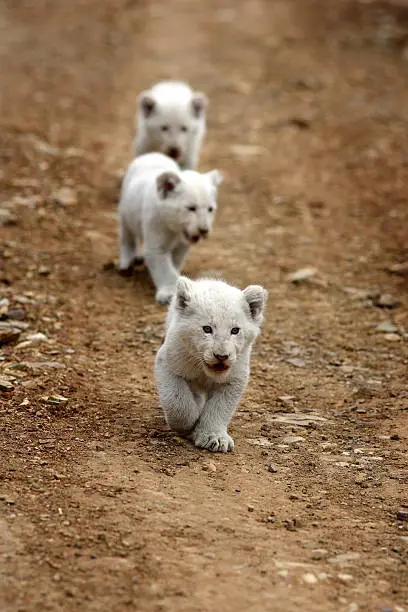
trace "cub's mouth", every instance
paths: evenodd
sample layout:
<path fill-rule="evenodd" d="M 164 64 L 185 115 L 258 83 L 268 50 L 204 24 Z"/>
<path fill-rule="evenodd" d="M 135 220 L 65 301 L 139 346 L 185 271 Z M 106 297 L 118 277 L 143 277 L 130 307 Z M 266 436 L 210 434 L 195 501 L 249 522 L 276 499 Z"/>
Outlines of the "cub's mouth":
<path fill-rule="evenodd" d="M 223 362 L 218 362 L 214 364 L 210 364 L 206 363 L 207 368 L 215 372 L 220 373 L 228 371 L 230 368 L 230 366 Z"/>
<path fill-rule="evenodd" d="M 184 229 L 183 234 L 187 241 L 193 244 L 198 243 L 200 239 L 200 236 L 198 235 L 192 235 L 188 234 Z"/>
<path fill-rule="evenodd" d="M 175 147 L 170 147 L 166 152 L 167 156 L 168 156 L 172 159 L 177 162 L 180 159 L 181 155 L 181 151 Z"/>

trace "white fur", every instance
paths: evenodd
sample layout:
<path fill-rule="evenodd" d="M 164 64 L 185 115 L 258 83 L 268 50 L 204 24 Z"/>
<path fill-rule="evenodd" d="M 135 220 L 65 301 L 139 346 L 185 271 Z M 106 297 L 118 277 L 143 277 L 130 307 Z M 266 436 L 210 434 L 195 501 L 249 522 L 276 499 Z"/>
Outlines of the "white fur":
<path fill-rule="evenodd" d="M 134 142 L 134 150 L 136 156 L 152 152 L 160 152 L 170 156 L 184 169 L 193 169 L 197 167 L 200 151 L 206 128 L 206 113 L 207 99 L 204 93 L 194 91 L 184 82 L 164 81 L 157 84 L 147 91 L 142 92 L 139 98 L 139 107 L 137 125 L 137 131 Z"/>
<path fill-rule="evenodd" d="M 135 262 L 143 263 L 142 242 L 144 247 L 144 259 L 156 288 L 156 298 L 159 303 L 168 303 L 174 293 L 181 268 L 192 244 L 208 234 L 212 229 L 216 208 L 217 187 L 223 179 L 217 169 L 206 173 L 200 173 L 191 170 L 181 171 L 175 162 L 168 157 L 159 153 L 152 153 L 137 158 L 130 164 L 123 182 L 119 207 L 120 229 L 120 270 L 128 270 Z"/>
<path fill-rule="evenodd" d="M 226 430 L 248 381 L 250 370 L 250 356 L 253 343 L 260 332 L 268 292 L 260 286 L 252 285 L 242 291 L 221 281 L 213 280 L 193 281 L 181 276 L 168 312 L 165 339 L 156 356 L 155 371 L 157 389 L 166 420 L 172 429 L 191 438 L 196 446 L 213 451 L 227 452 L 234 449 L 234 442 Z M 224 371 L 214 371 L 214 365 L 221 363 L 217 356 L 224 356 L 222 361 L 228 368 Z"/>

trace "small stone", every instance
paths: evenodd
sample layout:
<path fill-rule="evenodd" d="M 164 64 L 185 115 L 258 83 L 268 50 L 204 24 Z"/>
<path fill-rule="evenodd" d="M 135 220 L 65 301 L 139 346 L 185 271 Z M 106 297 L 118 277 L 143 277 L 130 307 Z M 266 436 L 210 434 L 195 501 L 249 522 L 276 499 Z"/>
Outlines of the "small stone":
<path fill-rule="evenodd" d="M 312 585 L 317 583 L 318 581 L 318 580 L 314 574 L 310 573 L 307 573 L 302 576 L 303 581 L 307 584 L 308 584 Z"/>
<path fill-rule="evenodd" d="M 387 333 L 383 336 L 385 340 L 393 342 L 400 341 L 401 339 L 401 338 L 398 334 L 392 333 Z"/>
<path fill-rule="evenodd" d="M 43 276 L 48 276 L 50 273 L 51 272 L 49 268 L 43 265 L 42 267 L 41 265 L 37 272 L 38 275 Z"/>
<path fill-rule="evenodd" d="M 408 274 L 408 259 L 407 261 L 399 263 L 394 264 L 390 266 L 387 268 L 389 272 L 402 275 L 407 274 Z"/>
<path fill-rule="evenodd" d="M 301 368 L 305 367 L 305 363 L 303 359 L 296 357 L 292 358 L 290 358 L 285 360 L 286 362 L 296 367 Z"/>
<path fill-rule="evenodd" d="M 249 504 L 247 507 L 248 512 L 254 512 L 255 508 L 254 506 Z"/>
<path fill-rule="evenodd" d="M 273 443 L 268 440 L 268 439 L 264 437 L 260 437 L 260 438 L 251 439 L 247 439 L 247 442 L 252 445 L 263 447 L 272 447 Z"/>
<path fill-rule="evenodd" d="M 360 559 L 360 553 L 354 552 L 348 552 L 350 553 L 345 553 L 337 555 L 336 556 L 329 559 L 328 558 L 329 563 L 341 565 L 347 565 L 356 560 Z"/>
<path fill-rule="evenodd" d="M 10 210 L 4 209 L 0 209 L 0 227 L 9 227 L 18 225 L 18 218 L 9 211 Z"/>
<path fill-rule="evenodd" d="M 396 441 L 400 440 L 400 436 L 397 434 L 393 434 L 390 436 L 390 440 L 395 441 Z"/>
<path fill-rule="evenodd" d="M 298 283 L 306 281 L 313 277 L 317 272 L 316 268 L 312 267 L 305 267 L 298 270 L 288 275 L 287 280 L 292 283 Z"/>
<path fill-rule="evenodd" d="M 312 551 L 311 555 L 311 559 L 316 560 L 321 560 L 327 558 L 328 554 L 329 554 L 327 550 L 323 549 L 316 549 Z"/>
<path fill-rule="evenodd" d="M 269 464 L 268 468 L 268 472 L 272 473 L 276 473 L 278 472 L 278 468 L 273 464 Z"/>
<path fill-rule="evenodd" d="M 19 337 L 21 333 L 21 330 L 15 327 L 11 327 L 7 328 L 0 328 L 0 346 L 16 341 Z"/>
<path fill-rule="evenodd" d="M 287 436 L 283 438 L 283 443 L 286 444 L 293 444 L 304 441 L 305 439 L 304 437 L 300 436 Z"/>
<path fill-rule="evenodd" d="M 63 396 L 59 395 L 51 395 L 49 396 L 43 396 L 41 399 L 48 404 L 53 405 L 58 405 L 64 403 L 68 401 L 68 399 Z"/>
<path fill-rule="evenodd" d="M 214 462 L 210 461 L 209 461 L 202 466 L 203 471 L 212 472 L 214 472 L 213 473 L 217 471 L 217 468 Z"/>
<path fill-rule="evenodd" d="M 295 399 L 295 396 L 285 395 L 283 396 L 279 396 L 278 399 L 282 404 L 286 405 L 290 405 L 292 404 L 294 399 Z"/>
<path fill-rule="evenodd" d="M 382 321 L 375 329 L 376 331 L 382 333 L 393 333 L 398 332 L 398 328 L 395 324 L 390 321 Z"/>
<path fill-rule="evenodd" d="M 77 196 L 75 192 L 72 188 L 68 187 L 63 187 L 58 190 L 54 192 L 52 198 L 54 203 L 64 206 L 69 206 L 77 204 Z"/>
<path fill-rule="evenodd" d="M 401 521 L 408 521 L 408 510 L 399 510 L 397 513 L 397 519 Z"/>
<path fill-rule="evenodd" d="M 345 574 L 341 573 L 342 574 L 338 574 L 338 578 L 341 582 L 346 583 L 347 583 L 353 580 L 353 576 L 349 574 Z"/>
<path fill-rule="evenodd" d="M 14 390 L 14 385 L 8 380 L 2 377 L 0 379 L 0 391 L 5 392 L 9 392 Z"/>
<path fill-rule="evenodd" d="M 380 308 L 385 308 L 392 309 L 397 307 L 400 305 L 400 301 L 388 294 L 382 294 L 374 301 L 374 305 Z"/>
<path fill-rule="evenodd" d="M 7 319 L 18 320 L 20 321 L 26 319 L 26 312 L 22 309 L 12 309 L 7 311 L 6 316 Z"/>

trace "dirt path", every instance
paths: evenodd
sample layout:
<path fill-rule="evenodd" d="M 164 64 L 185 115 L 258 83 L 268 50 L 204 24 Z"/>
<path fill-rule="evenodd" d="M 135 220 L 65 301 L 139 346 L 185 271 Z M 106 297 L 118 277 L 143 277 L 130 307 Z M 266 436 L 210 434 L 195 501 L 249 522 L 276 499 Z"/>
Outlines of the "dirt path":
<path fill-rule="evenodd" d="M 0 8 L 1 237 L 2 260 L 0 316 L 15 308 L 25 312 L 20 338 L 3 346 L 0 364 L 1 401 L 0 536 L 0 609 L 4 611 L 210 611 L 337 612 L 408 611 L 407 384 L 407 277 L 386 269 L 408 259 L 407 156 L 407 3 L 294 0 L 216 2 L 127 0 L 35 1 L 3 2 Z M 225 173 L 216 228 L 211 240 L 193 250 L 185 271 L 190 275 L 217 273 L 242 287 L 251 282 L 262 282 L 271 292 L 266 326 L 254 353 L 252 382 L 232 424 L 236 453 L 221 457 L 198 451 L 168 431 L 163 422 L 152 380 L 153 358 L 161 339 L 164 310 L 153 302 L 153 289 L 146 274 L 124 280 L 102 265 L 116 257 L 116 208 L 118 176 L 128 160 L 137 93 L 159 78 L 184 78 L 210 95 L 210 126 L 202 161 L 203 169 L 219 168 Z M 299 284 L 288 282 L 288 274 L 311 265 L 317 272 Z M 57 394 L 69 399 L 56 405 L 44 398 Z"/>

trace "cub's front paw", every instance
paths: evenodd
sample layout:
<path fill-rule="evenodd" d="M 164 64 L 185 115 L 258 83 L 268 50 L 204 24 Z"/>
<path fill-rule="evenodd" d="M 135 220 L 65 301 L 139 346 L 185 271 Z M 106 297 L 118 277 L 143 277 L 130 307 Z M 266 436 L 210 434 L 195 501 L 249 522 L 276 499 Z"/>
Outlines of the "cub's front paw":
<path fill-rule="evenodd" d="M 155 297 L 157 302 L 163 305 L 169 304 L 172 298 L 175 291 L 175 288 L 171 287 L 165 287 L 158 290 L 157 289 L 156 295 Z"/>
<path fill-rule="evenodd" d="M 234 442 L 232 438 L 225 432 L 215 433 L 217 432 L 201 432 L 197 433 L 193 433 L 193 440 L 196 447 L 203 448 L 213 452 L 226 452 L 233 451 L 234 447 Z"/>

